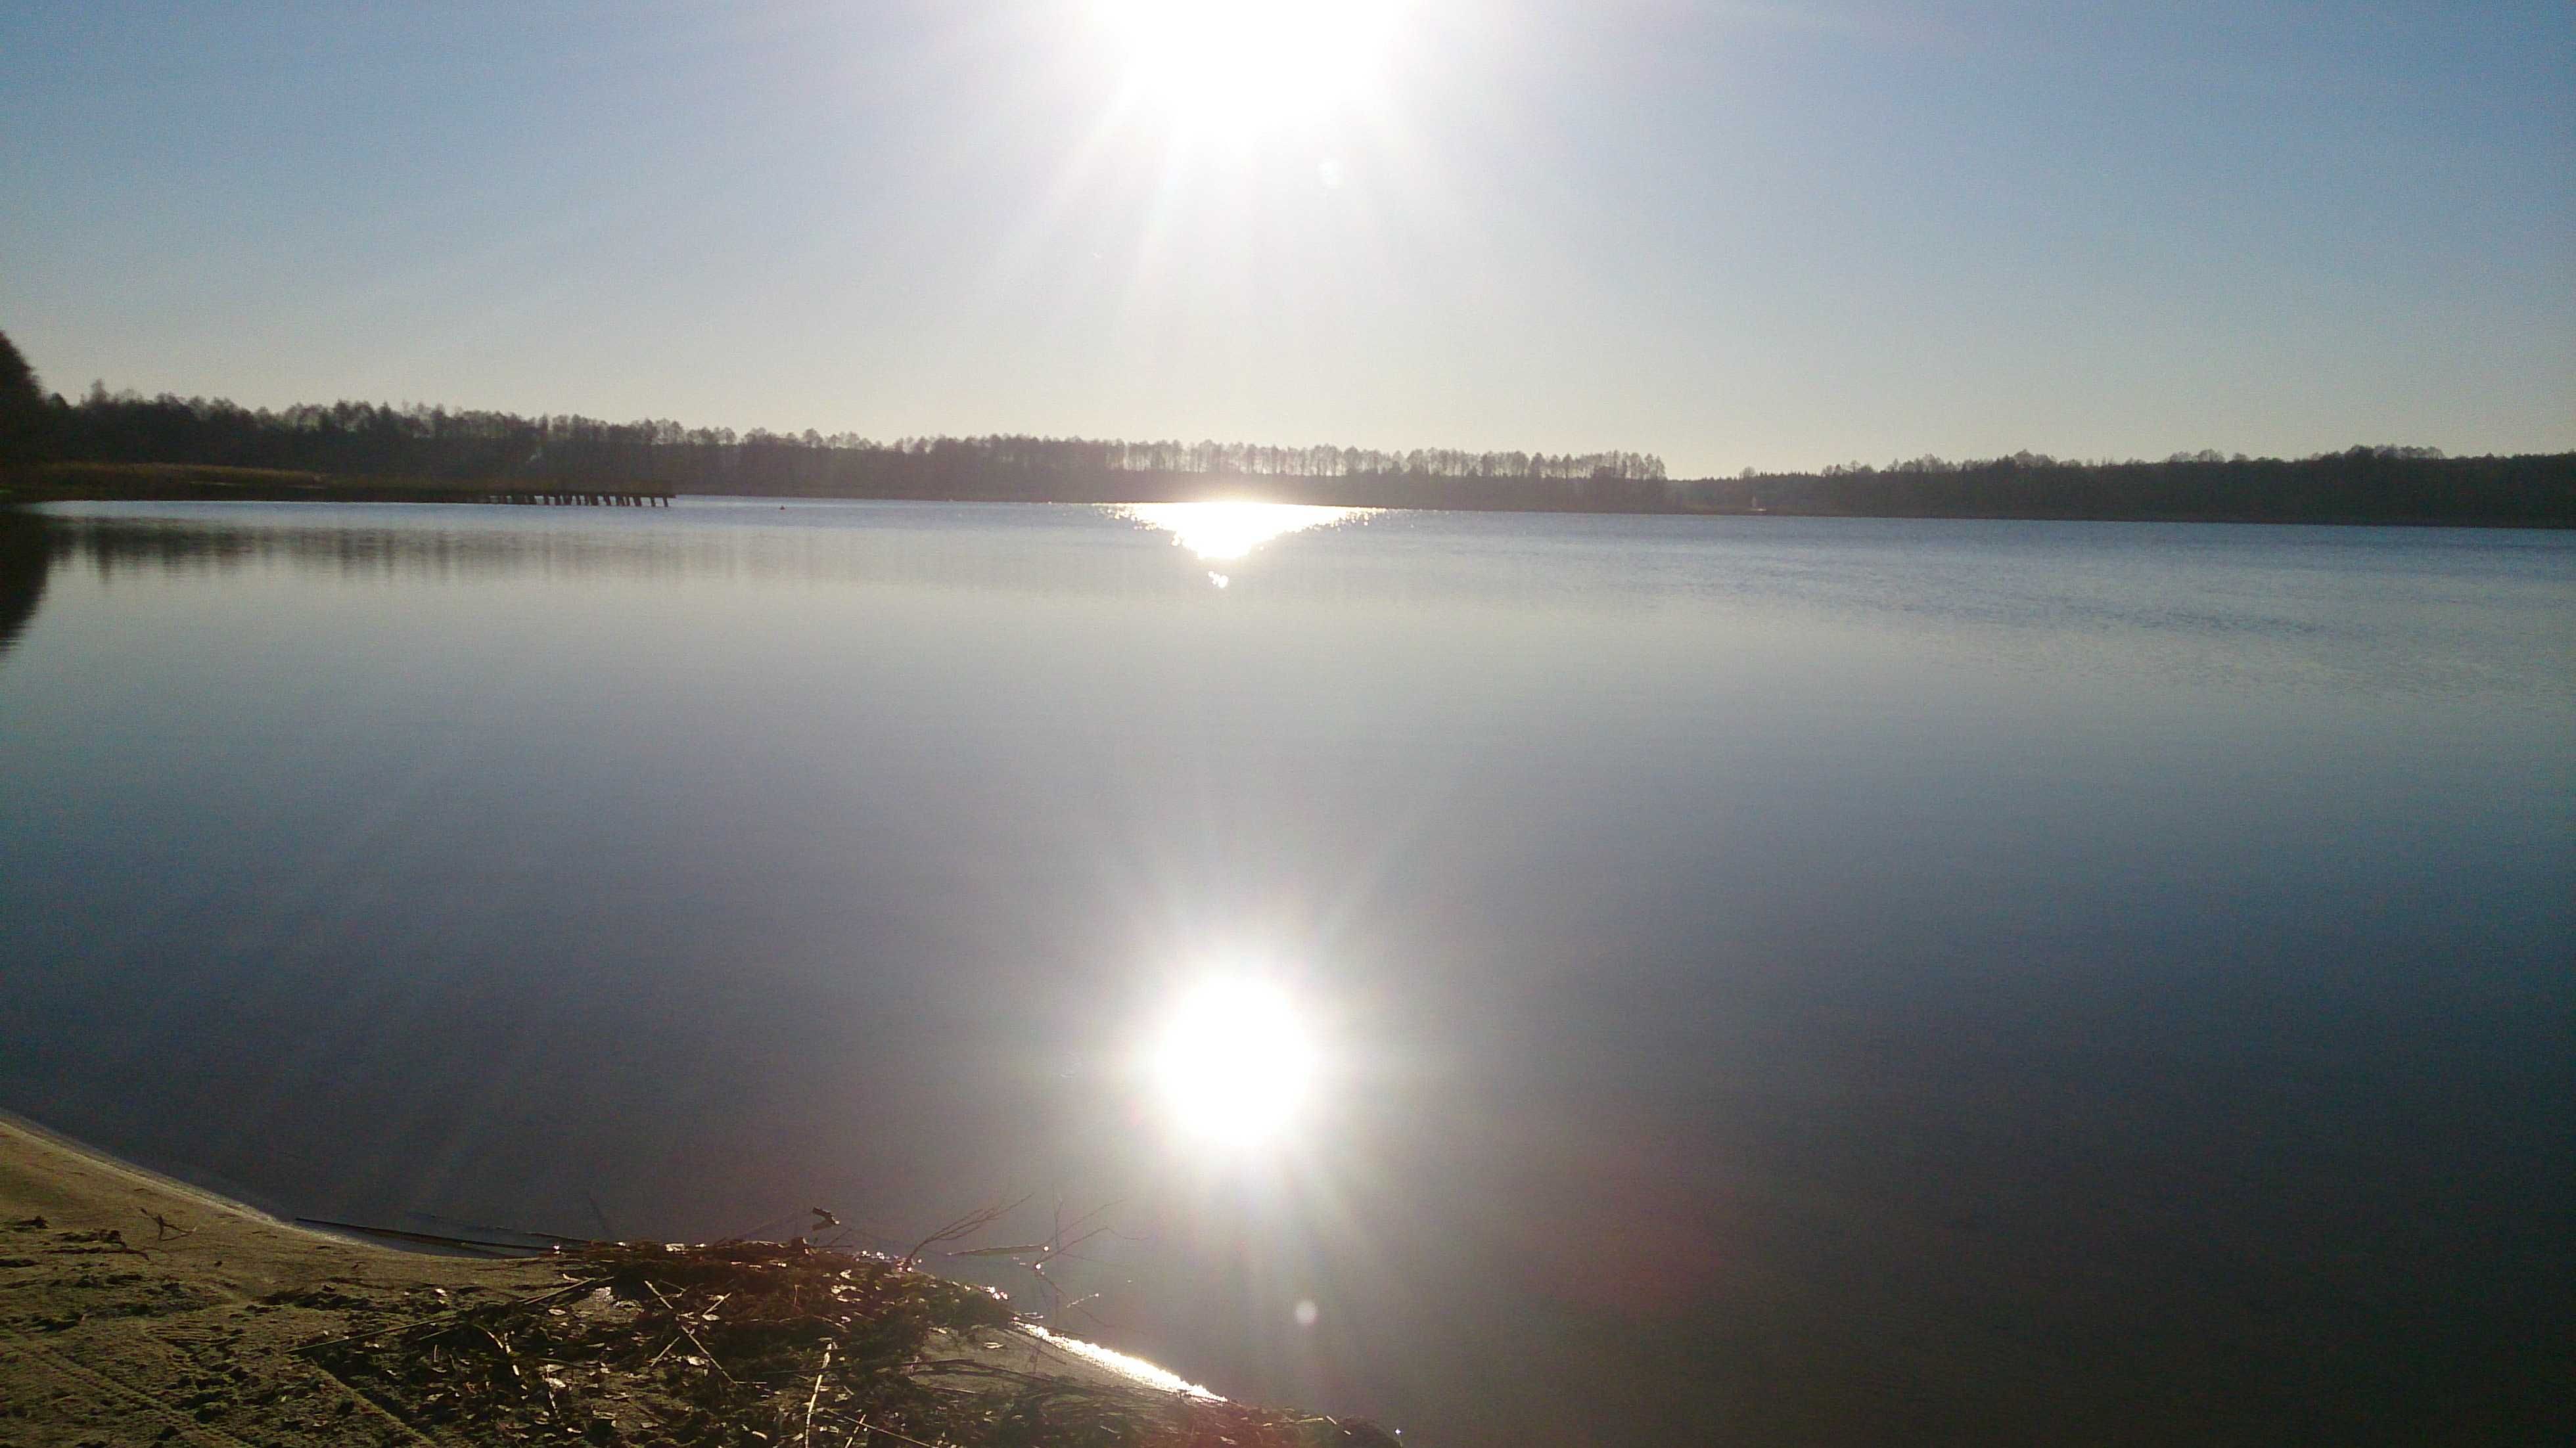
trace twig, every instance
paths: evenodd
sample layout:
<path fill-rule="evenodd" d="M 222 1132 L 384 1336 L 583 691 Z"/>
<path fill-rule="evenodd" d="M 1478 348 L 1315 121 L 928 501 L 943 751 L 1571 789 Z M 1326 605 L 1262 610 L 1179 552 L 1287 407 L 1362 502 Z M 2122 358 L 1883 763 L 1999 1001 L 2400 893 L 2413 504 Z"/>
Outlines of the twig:
<path fill-rule="evenodd" d="M 813 1418 L 822 1385 L 830 1367 L 832 1355 L 832 1345 L 828 1341 L 824 1346 L 821 1362 L 806 1408 L 801 1441 L 810 1448 L 813 1428 Z"/>
<path fill-rule="evenodd" d="M 989 1207 L 967 1214 L 920 1241 L 901 1260 L 901 1266 L 908 1270 L 914 1268 L 923 1254 L 931 1247 L 939 1244 L 968 1238 L 981 1232 L 1025 1204 L 1031 1198 L 1025 1196 L 1004 1206 Z"/>
<path fill-rule="evenodd" d="M 869 1424 L 863 1415 L 857 1421 L 857 1431 L 875 1435 L 882 1435 L 917 1448 L 943 1448 L 943 1445 L 930 1444 L 892 1429 Z M 852 1441 L 856 1441 L 855 1432 Z"/>
<path fill-rule="evenodd" d="M 175 1237 L 182 1237 L 193 1235 L 196 1229 L 179 1227 L 169 1221 L 159 1213 L 143 1208 L 137 1210 L 156 1226 L 156 1242 Z"/>
<path fill-rule="evenodd" d="M 688 1326 L 680 1309 L 673 1305 L 655 1284 L 647 1280 L 643 1283 L 672 1315 L 674 1326 L 691 1341 L 707 1359 L 710 1366 L 729 1383 L 739 1385 L 717 1357 Z"/>
<path fill-rule="evenodd" d="M 301 1345 L 291 1350 L 299 1354 L 334 1346 L 364 1342 L 390 1335 L 404 1335 L 479 1311 L 489 1310 L 502 1304 L 478 1303 L 432 1316 L 382 1328 L 372 1332 L 322 1340 Z M 531 1296 L 513 1300 L 510 1305 L 536 1306 L 557 1298 L 587 1293 L 597 1286 L 596 1282 L 580 1281 L 562 1287 L 546 1289 Z"/>

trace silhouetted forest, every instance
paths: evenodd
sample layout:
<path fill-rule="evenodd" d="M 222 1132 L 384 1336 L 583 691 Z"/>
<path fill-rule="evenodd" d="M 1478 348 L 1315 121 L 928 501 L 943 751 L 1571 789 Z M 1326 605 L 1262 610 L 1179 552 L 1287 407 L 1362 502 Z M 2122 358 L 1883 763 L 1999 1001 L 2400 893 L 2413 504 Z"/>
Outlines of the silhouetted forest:
<path fill-rule="evenodd" d="M 1145 501 L 1203 491 L 1210 478 L 1259 479 L 1264 493 L 1354 492 L 1403 497 L 1418 506 L 1557 507 L 1652 505 L 1665 497 L 1664 465 L 1655 457 L 1623 452 L 1563 455 L 1162 441 L 1134 442 L 1007 436 L 872 441 L 849 435 L 746 433 L 653 421 L 618 424 L 586 418 L 350 403 L 255 411 L 222 400 L 93 392 L 81 401 L 51 406 L 51 455 L 62 461 L 210 465 L 371 476 L 541 483 L 610 482 L 651 485 L 686 493 L 992 500 Z"/>
<path fill-rule="evenodd" d="M 60 415 L 64 412 L 57 397 L 50 408 L 28 363 L 5 334 L 0 334 L 0 468 L 23 464 L 44 456 Z"/>
<path fill-rule="evenodd" d="M 2359 446 L 2295 461 L 2192 452 L 2157 462 L 2074 462 L 2028 453 L 1968 463 L 1926 458 L 1879 467 L 1851 464 L 1814 473 L 1746 475 L 1676 484 L 1675 503 L 1693 511 L 1833 516 L 2364 523 L 2436 523 L 2576 527 L 2576 453 L 2450 458 L 2425 447 Z"/>
<path fill-rule="evenodd" d="M 2077 462 L 2028 453 L 1964 463 L 1932 458 L 1720 479 L 1670 480 L 1660 458 L 1638 453 L 1545 454 L 1009 437 L 868 440 L 854 436 L 755 431 L 348 402 L 255 410 L 226 401 L 92 390 L 78 402 L 42 394 L 22 357 L 0 336 L 0 464 L 172 465 L 277 470 L 341 479 L 526 488 L 631 487 L 706 494 L 1010 501 L 1151 502 L 1233 493 L 1297 502 L 1420 508 L 1697 512 L 1789 515 L 2430 523 L 2576 527 L 2576 454 L 2451 458 L 2425 448 L 2363 447 L 2296 460 L 2181 453 L 2160 462 Z M 163 486 L 238 497 L 249 484 L 180 481 Z M 56 472 L 92 494 L 111 486 L 67 467 Z M 309 478 L 300 497 L 333 484 Z"/>

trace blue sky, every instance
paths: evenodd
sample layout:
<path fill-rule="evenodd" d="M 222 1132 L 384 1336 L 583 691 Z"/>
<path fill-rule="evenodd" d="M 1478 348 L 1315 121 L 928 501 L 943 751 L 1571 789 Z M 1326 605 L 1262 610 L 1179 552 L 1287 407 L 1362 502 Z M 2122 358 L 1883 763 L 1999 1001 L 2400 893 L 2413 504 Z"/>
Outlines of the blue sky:
<path fill-rule="evenodd" d="M 2565 4 L 1680 3 L 1676 0 L 1413 0 L 1330 67 L 1337 34 L 1296 34 L 1298 75 L 1276 74 L 1279 46 L 1158 50 L 1128 0 L 885 0 L 875 3 L 158 6 L 30 1 L 0 10 L 0 323 L 55 389 L 108 384 L 272 403 L 350 397 L 892 436 L 990 431 L 1663 453 L 1678 473 L 2033 449 L 2092 458 L 2203 448 L 2296 454 L 2368 441 L 2507 451 L 2576 448 L 2576 7 Z"/>

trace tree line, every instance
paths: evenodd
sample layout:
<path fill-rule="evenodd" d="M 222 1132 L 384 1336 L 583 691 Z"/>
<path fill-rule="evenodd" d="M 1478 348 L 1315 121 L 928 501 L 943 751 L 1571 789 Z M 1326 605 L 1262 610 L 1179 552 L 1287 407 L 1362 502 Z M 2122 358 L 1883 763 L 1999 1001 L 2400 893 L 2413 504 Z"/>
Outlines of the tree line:
<path fill-rule="evenodd" d="M 51 455 L 64 461 L 213 465 L 391 478 L 428 478 L 540 484 L 613 481 L 694 493 L 1075 501 L 1141 501 L 1218 478 L 1262 479 L 1264 492 L 1372 492 L 1424 506 L 1573 506 L 1652 502 L 1664 494 L 1663 461 L 1633 451 L 1572 454 L 1076 439 L 1017 436 L 909 438 L 883 443 L 852 435 L 692 428 L 661 419 L 618 424 L 590 418 L 349 402 L 256 410 L 218 399 L 114 393 L 95 387 L 77 403 L 55 398 L 48 409 Z"/>
<path fill-rule="evenodd" d="M 2366 446 L 2289 460 L 2193 451 L 2157 461 L 2081 462 L 2027 452 L 1966 462 L 1933 457 L 1692 480 L 1670 480 L 1660 458 L 1636 452 L 1546 454 L 994 436 L 873 441 L 853 435 L 694 428 L 658 419 L 619 424 L 581 417 L 349 402 L 257 410 L 221 400 L 90 389 L 78 402 L 43 393 L 21 355 L 0 335 L 0 466 L 39 460 L 95 464 L 169 464 L 279 470 L 382 480 L 445 480 L 530 488 L 591 484 L 713 494 L 1142 503 L 1198 497 L 1222 487 L 1283 501 L 1416 508 L 1655 511 L 1777 515 L 2436 523 L 2576 526 L 2576 454 L 2448 458 L 2430 447 Z"/>
<path fill-rule="evenodd" d="M 1991 459 L 1956 462 L 1926 457 L 1886 465 L 1847 464 L 1808 473 L 1754 473 L 1678 484 L 1675 503 L 1697 511 L 1839 516 L 2356 523 L 2463 523 L 2529 526 L 2576 526 L 2576 453 L 2446 458 L 2438 449 L 2404 446 L 2360 446 L 2299 459 L 2254 458 L 2207 451 L 2175 454 L 2161 461 L 2079 462 L 2026 452 Z"/>

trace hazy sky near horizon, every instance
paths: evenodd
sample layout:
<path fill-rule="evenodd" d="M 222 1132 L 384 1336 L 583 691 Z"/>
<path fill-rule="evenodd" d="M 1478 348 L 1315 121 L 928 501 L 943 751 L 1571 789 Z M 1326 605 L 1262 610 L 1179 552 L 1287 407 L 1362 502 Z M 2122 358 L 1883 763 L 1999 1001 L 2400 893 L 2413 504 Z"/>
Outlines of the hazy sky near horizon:
<path fill-rule="evenodd" d="M 892 436 L 996 432 L 1663 454 L 1680 475 L 1918 455 L 2160 456 L 2182 448 L 2293 454 L 2374 441 L 2502 451 L 2576 449 L 2576 5 L 2540 3 L 2156 3 L 1575 0 L 1313 0 L 1249 37 L 1146 0 L 777 0 L 753 4 L 155 5 L 37 1 L 0 10 L 0 322 L 54 390 L 91 382 L 271 404 L 344 397 Z"/>

